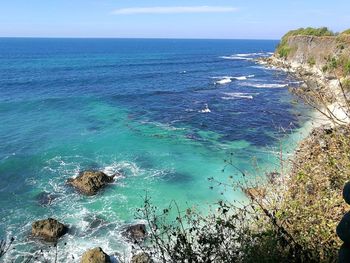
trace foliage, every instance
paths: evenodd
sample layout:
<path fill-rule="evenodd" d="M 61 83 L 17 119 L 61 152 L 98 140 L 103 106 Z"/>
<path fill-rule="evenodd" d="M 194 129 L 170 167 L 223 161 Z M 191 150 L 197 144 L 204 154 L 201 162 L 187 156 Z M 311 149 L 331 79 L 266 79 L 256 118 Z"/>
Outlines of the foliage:
<path fill-rule="evenodd" d="M 283 46 L 285 47 L 282 47 L 278 49 L 278 53 L 281 58 L 287 58 L 291 51 L 291 48 L 287 46 Z"/>
<path fill-rule="evenodd" d="M 180 211 L 175 202 L 169 207 L 160 212 L 156 207 L 152 206 L 150 199 L 146 198 L 145 203 L 143 208 L 138 210 L 138 218 L 146 219 L 150 229 L 149 240 L 149 246 L 146 248 L 141 245 L 141 249 L 151 251 L 152 257 L 158 262 L 255 262 L 318 262 L 311 258 L 309 253 L 303 250 L 277 222 L 275 216 L 268 211 L 265 219 L 259 218 L 264 215 L 263 208 L 253 201 L 245 205 L 239 207 L 230 203 L 222 201 L 218 202 L 216 211 L 204 216 L 193 208 Z M 258 227 L 267 217 L 270 221 L 269 228 L 259 229 Z M 172 217 L 170 213 L 176 211 L 176 216 Z"/>
<path fill-rule="evenodd" d="M 343 31 L 341 34 L 350 35 L 350 29 L 346 29 L 348 30 Z"/>
<path fill-rule="evenodd" d="M 310 65 L 311 67 L 315 65 L 316 63 L 316 61 L 314 57 L 310 57 L 308 60 L 309 67 Z"/>
<path fill-rule="evenodd" d="M 308 27 L 306 28 L 301 28 L 294 30 L 289 31 L 288 33 L 283 36 L 283 38 L 286 38 L 292 36 L 304 35 L 307 36 L 334 36 L 335 34 L 326 27 L 316 28 Z"/>
<path fill-rule="evenodd" d="M 350 78 L 344 78 L 341 82 L 342 85 L 345 91 L 350 91 Z"/>

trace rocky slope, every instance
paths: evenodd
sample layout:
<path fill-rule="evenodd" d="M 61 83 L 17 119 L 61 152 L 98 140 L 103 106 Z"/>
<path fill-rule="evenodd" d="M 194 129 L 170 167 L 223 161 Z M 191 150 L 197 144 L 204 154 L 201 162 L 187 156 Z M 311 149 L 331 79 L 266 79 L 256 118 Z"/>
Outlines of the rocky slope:
<path fill-rule="evenodd" d="M 328 108 L 323 110 L 329 115 L 334 115 L 337 122 L 343 124 L 349 122 L 349 118 L 346 110 L 348 107 L 344 98 L 344 94 L 350 97 L 350 36 L 346 34 L 342 34 L 335 36 L 320 36 L 298 35 L 290 35 L 286 34 L 277 48 L 273 56 L 266 59 L 260 60 L 260 63 L 287 71 L 292 73 L 299 78 L 304 81 L 303 95 L 307 92 L 311 93 L 307 99 L 315 106 L 327 106 Z"/>

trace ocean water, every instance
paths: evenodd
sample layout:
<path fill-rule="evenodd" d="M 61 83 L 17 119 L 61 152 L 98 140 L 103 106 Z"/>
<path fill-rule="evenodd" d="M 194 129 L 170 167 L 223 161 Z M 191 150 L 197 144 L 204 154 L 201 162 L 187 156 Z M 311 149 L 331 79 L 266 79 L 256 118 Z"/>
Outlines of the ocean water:
<path fill-rule="evenodd" d="M 297 85 L 294 79 L 283 72 L 264 68 L 254 62 L 254 58 L 271 55 L 278 41 L 228 40 L 159 40 L 129 39 L 0 39 L 0 238 L 8 239 L 14 235 L 16 249 L 10 252 L 6 260 L 12 258 L 19 262 L 39 249 L 50 250 L 46 245 L 34 241 L 29 237 L 32 221 L 52 216 L 71 226 L 71 231 L 59 242 L 59 262 L 77 262 L 83 251 L 90 247 L 101 246 L 108 253 L 131 251 L 130 247 L 121 236 L 120 231 L 125 224 L 134 222 L 135 208 L 140 207 L 146 193 L 159 208 L 167 206 L 171 200 L 176 200 L 181 207 L 196 205 L 203 208 L 221 198 L 243 199 L 241 192 L 228 191 L 222 196 L 222 189 L 209 189 L 208 177 L 224 180 L 231 175 L 239 181 L 240 173 L 232 168 L 222 173 L 225 159 L 232 155 L 234 164 L 241 169 L 253 173 L 257 169 L 251 164 L 256 162 L 263 171 L 278 168 L 278 160 L 274 153 L 283 145 L 291 151 L 295 145 L 295 134 L 301 130 L 307 119 L 303 114 L 309 109 L 301 104 L 288 91 L 288 87 Z M 124 175 L 94 197 L 81 196 L 65 184 L 66 180 L 87 169 L 101 170 L 109 174 L 119 171 Z M 41 203 L 48 192 L 53 198 L 49 205 Z"/>

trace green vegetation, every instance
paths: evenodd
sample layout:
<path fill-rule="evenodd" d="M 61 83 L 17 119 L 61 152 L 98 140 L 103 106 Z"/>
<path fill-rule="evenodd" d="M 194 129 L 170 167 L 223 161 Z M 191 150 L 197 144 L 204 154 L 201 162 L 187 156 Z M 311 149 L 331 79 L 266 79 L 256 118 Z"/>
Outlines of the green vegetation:
<path fill-rule="evenodd" d="M 350 35 L 350 29 L 348 29 L 344 31 L 340 34 L 349 35 Z"/>
<path fill-rule="evenodd" d="M 314 57 L 310 57 L 308 60 L 308 65 L 312 67 L 313 66 L 316 64 L 316 61 Z"/>
<path fill-rule="evenodd" d="M 344 63 L 344 70 L 346 75 L 349 75 L 350 73 L 350 58 L 348 61 Z"/>
<path fill-rule="evenodd" d="M 349 75 L 350 75 L 350 57 L 347 55 L 341 55 L 338 57 L 330 57 L 326 58 L 326 64 L 322 67 L 322 71 L 324 72 L 331 71 L 335 71 L 339 77 L 343 77 Z"/>
<path fill-rule="evenodd" d="M 301 28 L 294 30 L 289 31 L 283 38 L 286 37 L 302 35 L 307 36 L 334 36 L 335 34 L 326 27 L 317 28 L 313 28 L 309 27 L 307 28 Z"/>
<path fill-rule="evenodd" d="M 287 46 L 283 46 L 284 47 L 280 47 L 278 50 L 278 53 L 281 58 L 287 58 L 291 51 L 291 48 Z"/>
<path fill-rule="evenodd" d="M 345 91 L 350 91 L 350 78 L 344 78 L 341 82 L 342 86 Z"/>

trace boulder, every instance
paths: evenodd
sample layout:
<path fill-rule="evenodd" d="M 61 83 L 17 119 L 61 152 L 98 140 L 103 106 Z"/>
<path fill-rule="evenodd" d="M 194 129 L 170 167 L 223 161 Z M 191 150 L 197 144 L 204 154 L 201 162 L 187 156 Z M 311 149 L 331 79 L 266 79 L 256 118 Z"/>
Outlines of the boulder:
<path fill-rule="evenodd" d="M 344 187 L 343 190 L 343 198 L 347 204 L 350 204 L 350 182 L 347 182 Z"/>
<path fill-rule="evenodd" d="M 46 241 L 51 242 L 55 242 L 62 236 L 66 233 L 67 233 L 68 228 L 57 220 L 50 218 L 46 219 L 37 221 L 32 224 L 32 234 L 34 237 L 38 237 Z"/>
<path fill-rule="evenodd" d="M 111 261 L 109 255 L 108 255 L 99 247 L 95 248 L 94 248 L 87 251 L 83 254 L 80 262 L 83 263 L 110 263 Z"/>
<path fill-rule="evenodd" d="M 132 240 L 139 241 L 144 240 L 147 234 L 147 233 L 145 224 L 134 224 L 136 225 L 131 225 L 127 227 L 126 228 L 122 234 L 126 237 Z"/>
<path fill-rule="evenodd" d="M 336 229 L 336 232 L 339 238 L 344 242 L 348 244 L 350 244 L 350 212 L 349 212 L 345 214 L 338 225 Z"/>
<path fill-rule="evenodd" d="M 148 253 L 142 252 L 137 254 L 136 254 L 132 256 L 131 261 L 131 263 L 151 263 L 153 262 L 151 258 Z"/>
<path fill-rule="evenodd" d="M 111 176 L 109 176 L 102 172 L 98 171 L 85 171 L 81 173 L 76 178 L 72 178 L 67 181 L 68 183 L 77 189 L 82 193 L 88 195 L 95 195 L 100 189 L 104 187 L 109 183 L 113 182 L 115 175 Z"/>

